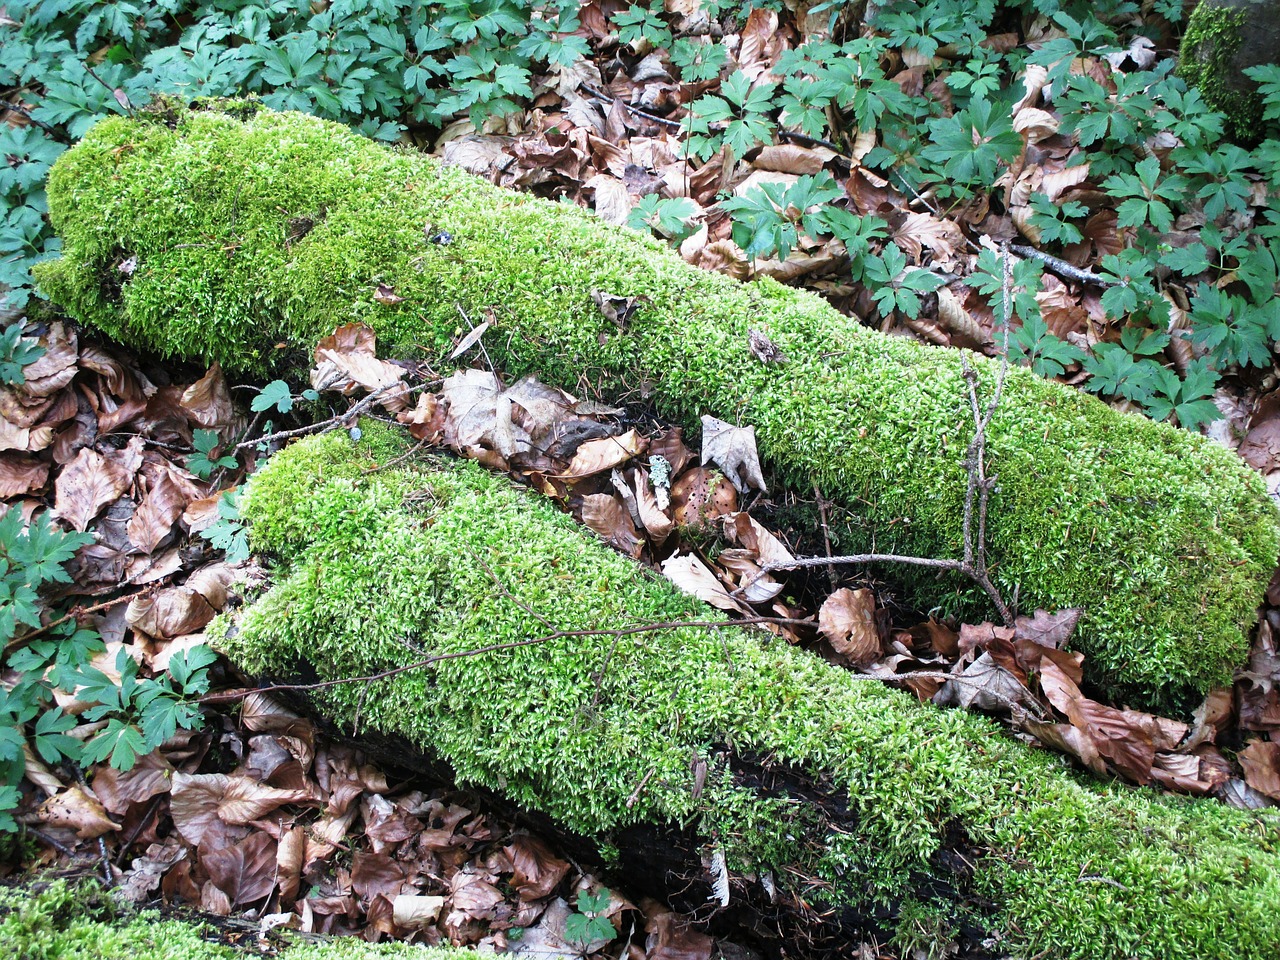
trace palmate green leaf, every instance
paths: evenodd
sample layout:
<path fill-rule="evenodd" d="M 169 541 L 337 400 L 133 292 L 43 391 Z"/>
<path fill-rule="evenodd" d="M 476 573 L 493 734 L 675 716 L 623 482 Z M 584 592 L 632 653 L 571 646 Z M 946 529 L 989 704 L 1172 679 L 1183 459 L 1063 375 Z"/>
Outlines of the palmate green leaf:
<path fill-rule="evenodd" d="M 84 764 L 93 764 L 109 758 L 112 768 L 122 771 L 127 771 L 133 767 L 138 757 L 148 752 L 146 741 L 140 730 L 134 725 L 113 717 L 108 722 L 106 727 L 84 745 L 81 759 Z"/>
<path fill-rule="evenodd" d="M 11 563 L 24 569 L 29 583 L 33 588 L 49 582 L 69 582 L 69 576 L 61 566 L 71 559 L 80 547 L 94 542 L 92 534 L 64 531 L 51 522 L 47 511 L 35 515 L 27 526 L 23 534 L 2 544 Z M 10 508 L 9 514 L 16 510 L 17 506 Z"/>
<path fill-rule="evenodd" d="M 78 761 L 81 757 L 83 745 L 79 739 L 67 735 L 66 731 L 73 729 L 77 724 L 76 718 L 65 713 L 57 706 L 44 712 L 35 725 L 32 741 L 37 752 L 46 763 L 55 764 L 65 760 Z"/>
<path fill-rule="evenodd" d="M 255 412 L 262 412 L 273 408 L 282 414 L 288 413 L 292 408 L 294 399 L 287 383 L 282 380 L 274 380 L 267 384 L 251 402 L 251 410 Z"/>
<path fill-rule="evenodd" d="M 18 824 L 9 812 L 18 808 L 21 796 L 16 786 L 0 785 L 0 833 L 7 833 L 16 832 Z"/>

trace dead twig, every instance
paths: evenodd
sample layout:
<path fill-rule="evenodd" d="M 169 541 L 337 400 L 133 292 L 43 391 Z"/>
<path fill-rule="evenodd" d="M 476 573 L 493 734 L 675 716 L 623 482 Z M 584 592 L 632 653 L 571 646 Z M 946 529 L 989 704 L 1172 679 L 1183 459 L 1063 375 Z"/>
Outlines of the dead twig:
<path fill-rule="evenodd" d="M 977 389 L 979 376 L 965 355 L 961 354 L 962 375 L 975 427 L 962 462 L 968 476 L 963 511 L 963 558 L 959 560 L 876 553 L 802 558 L 765 564 L 756 579 L 775 571 L 842 564 L 896 563 L 959 573 L 969 578 L 985 592 L 1006 626 L 1013 626 L 1015 616 L 990 577 L 987 554 L 987 524 L 990 496 L 998 477 L 986 471 L 987 430 L 1001 401 L 1008 371 L 1008 340 L 1012 301 L 1012 266 L 1006 243 L 1001 250 L 1002 272 L 1002 316 L 998 329 L 1000 362 L 993 394 L 984 409 L 979 399 Z"/>
<path fill-rule="evenodd" d="M 133 600 L 149 592 L 155 585 L 151 585 L 140 589 L 136 591 L 86 608 L 76 607 L 63 616 L 45 625 L 22 636 L 11 639 L 2 650 L 5 655 L 20 646 L 75 618 L 104 610 Z"/>
<path fill-rule="evenodd" d="M 1125 286 L 1124 281 L 1113 280 L 1075 266 L 1067 261 L 1025 245 L 1013 245 L 1009 248 L 1020 256 L 1033 258 L 1042 262 L 1054 273 L 1065 279 L 1080 283 L 1104 287 Z"/>

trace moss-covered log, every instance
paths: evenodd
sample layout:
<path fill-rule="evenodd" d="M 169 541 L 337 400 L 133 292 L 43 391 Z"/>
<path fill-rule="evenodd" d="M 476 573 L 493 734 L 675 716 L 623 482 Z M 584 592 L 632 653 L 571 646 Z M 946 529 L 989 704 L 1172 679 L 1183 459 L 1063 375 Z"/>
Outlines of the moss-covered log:
<path fill-rule="evenodd" d="M 488 352 L 505 370 L 620 399 L 650 397 L 664 415 L 695 426 L 703 413 L 755 426 L 762 453 L 782 480 L 808 492 L 814 484 L 848 508 L 831 530 L 839 548 L 953 557 L 961 552 L 965 447 L 972 432 L 958 353 L 870 332 L 814 296 L 767 281 L 749 285 L 696 270 L 650 239 L 605 225 L 579 209 L 504 191 L 420 155 L 386 149 L 331 123 L 244 106 L 238 114 L 183 110 L 166 117 L 105 120 L 55 165 L 47 192 L 64 255 L 39 270 L 42 288 L 73 315 L 133 344 L 178 356 L 218 359 L 229 369 L 263 371 L 283 354 L 302 363 L 311 344 L 340 324 L 361 320 L 376 328 L 389 350 L 423 352 L 438 364 L 463 329 L 458 310 L 477 320 L 493 311 Z M 1115 697 L 1170 709 L 1224 680 L 1244 656 L 1255 610 L 1278 555 L 1277 513 L 1258 480 L 1233 455 L 1196 435 L 1114 411 L 1093 398 L 1015 368 L 990 431 L 990 454 L 1001 481 L 992 506 L 990 545 L 999 587 L 1026 608 L 1084 607 L 1078 638 L 1093 679 Z M 981 593 L 969 583 L 929 574 L 908 581 L 919 606 L 990 616 Z M 638 299 L 624 330 L 594 306 L 593 290 Z M 762 364 L 748 349 L 748 331 L 760 327 L 791 359 L 785 364 Z M 995 365 L 975 357 L 985 390 L 990 390 Z M 375 296 L 380 284 L 404 299 L 389 305 Z"/>
<path fill-rule="evenodd" d="M 1273 958 L 1280 943 L 1280 818 L 1091 781 L 1070 772 L 1063 758 L 1018 744 L 987 719 L 962 711 L 944 711 L 845 672 L 760 631 L 676 627 L 624 636 L 564 635 L 539 643 L 548 634 L 720 617 L 611 551 L 545 502 L 472 464 L 404 462 L 404 444 L 376 426 L 356 445 L 343 433 L 311 438 L 281 452 L 253 480 L 242 502 L 254 549 L 277 560 L 274 586 L 225 625 L 218 643 L 248 671 L 277 678 L 335 679 L 370 675 L 432 656 L 532 641 L 491 653 L 443 660 L 381 680 L 330 686 L 312 693 L 320 710 L 339 721 L 406 738 L 447 762 L 463 780 L 483 785 L 607 846 L 625 846 L 627 829 L 645 825 L 722 849 L 733 874 L 731 897 L 768 900 L 758 879 L 769 873 L 784 897 L 802 897 L 830 916 L 872 917 L 876 901 L 901 907 L 913 922 L 927 916 L 940 930 L 983 929 L 1000 955 L 1164 960 Z"/>

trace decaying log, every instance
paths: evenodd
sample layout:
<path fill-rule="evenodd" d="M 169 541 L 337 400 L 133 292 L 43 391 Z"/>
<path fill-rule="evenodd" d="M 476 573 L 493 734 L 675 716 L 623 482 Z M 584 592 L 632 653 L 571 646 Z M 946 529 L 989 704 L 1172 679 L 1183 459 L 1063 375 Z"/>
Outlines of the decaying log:
<path fill-rule="evenodd" d="M 285 449 L 254 477 L 241 502 L 254 550 L 274 563 L 274 585 L 225 624 L 213 640 L 249 673 L 307 686 L 317 708 L 336 722 L 407 740 L 447 764 L 458 776 L 618 852 L 623 875 L 684 878 L 691 885 L 667 892 L 674 904 L 697 907 L 724 862 L 729 909 L 745 911 L 760 934 L 795 935 L 804 916 L 813 956 L 823 956 L 834 940 L 892 924 L 894 915 L 966 934 L 1000 954 L 1062 958 L 1270 958 L 1280 940 L 1280 820 L 1269 812 L 1246 812 L 1095 782 L 1071 772 L 1063 759 L 1019 744 L 982 716 L 932 707 L 835 667 L 764 632 L 736 626 L 691 626 L 720 616 L 605 547 L 548 504 L 474 464 L 405 459 L 408 440 L 368 423 L 358 445 L 343 432 L 315 436 Z"/>
<path fill-rule="evenodd" d="M 273 361 L 306 365 L 316 340 L 351 320 L 370 323 L 393 355 L 417 353 L 438 366 L 467 331 L 459 316 L 492 317 L 485 342 L 489 357 L 513 376 L 535 371 L 544 382 L 599 393 L 612 402 L 648 398 L 664 416 L 695 426 L 703 414 L 755 427 L 760 449 L 779 482 L 820 490 L 838 505 L 830 529 L 842 552 L 954 557 L 960 553 L 967 477 L 960 461 L 972 432 L 960 355 L 866 329 L 816 297 L 766 281 L 747 285 L 690 267 L 659 244 L 575 208 L 505 191 L 418 154 L 384 148 L 331 123 L 243 104 L 102 121 L 56 164 L 48 186 L 51 217 L 63 240 L 63 256 L 38 270 L 43 289 L 74 316 L 131 343 L 177 357 L 216 359 L 229 369 L 264 371 Z M 987 436 L 991 468 L 999 477 L 988 530 L 992 575 L 1003 597 L 1020 597 L 1023 610 L 1084 608 L 1076 638 L 1094 682 L 1115 700 L 1184 711 L 1243 662 L 1259 603 L 1280 551 L 1278 515 L 1260 480 L 1231 453 L 1197 435 L 1113 410 L 1095 399 L 1015 367 Z M 911 603 L 967 616 L 989 615 L 986 596 L 964 578 L 901 570 Z M 750 331 L 761 329 L 789 361 L 764 364 L 749 349 Z M 608 318 L 597 304 L 603 293 L 630 306 Z M 995 367 L 974 356 L 984 392 L 989 395 Z"/>

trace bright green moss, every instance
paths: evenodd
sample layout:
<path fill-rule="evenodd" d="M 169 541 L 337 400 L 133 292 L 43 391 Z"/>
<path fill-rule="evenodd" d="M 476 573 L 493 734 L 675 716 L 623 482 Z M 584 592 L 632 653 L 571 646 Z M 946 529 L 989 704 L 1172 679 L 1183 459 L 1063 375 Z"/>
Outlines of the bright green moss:
<path fill-rule="evenodd" d="M 607 844 L 617 829 L 639 822 L 689 824 L 704 838 L 718 837 L 736 869 L 769 869 L 781 884 L 798 874 L 822 876 L 834 901 L 856 905 L 918 891 L 931 875 L 975 902 L 990 899 L 993 912 L 973 916 L 947 899 L 907 913 L 909 920 L 976 924 L 1006 938 L 1001 948 L 1019 956 L 1169 960 L 1272 958 L 1280 941 L 1280 818 L 1088 781 L 1069 772 L 1061 758 L 1026 748 L 980 716 L 934 708 L 845 672 L 763 634 L 729 627 L 669 629 L 624 637 L 576 636 L 437 663 L 387 680 L 326 688 L 318 702 L 336 720 L 406 737 L 449 763 L 463 780 L 487 786 Z M 280 556 L 273 589 L 242 612 L 226 651 L 250 672 L 288 678 L 302 663 L 325 679 L 367 675 L 433 655 L 544 637 L 550 632 L 720 617 L 588 536 L 564 514 L 473 464 L 448 463 L 368 472 L 369 454 L 338 434 L 308 439 L 278 454 L 252 482 L 243 507 L 255 548 Z M 811 804 L 752 791 L 711 748 L 727 744 L 740 756 L 769 756 L 847 791 L 853 821 L 827 831 Z M 968 885 L 934 866 L 945 835 L 967 835 L 977 874 Z M 705 788 L 696 798 L 690 760 L 695 754 L 711 761 Z M 641 781 L 648 783 L 630 809 L 627 802 Z"/>
<path fill-rule="evenodd" d="M 768 281 L 747 285 L 690 267 L 649 239 L 604 225 L 586 212 L 498 189 L 420 155 L 387 150 L 336 126 L 299 115 L 263 112 L 246 123 L 212 112 L 185 112 L 174 123 L 109 118 L 57 162 L 48 195 L 65 256 L 39 268 L 43 289 L 75 316 L 132 343 L 171 355 L 220 359 L 228 369 L 263 372 L 274 362 L 305 362 L 310 344 L 339 324 L 361 319 L 376 328 L 389 352 L 423 352 L 438 366 L 463 327 L 458 309 L 477 320 L 493 310 L 488 353 L 513 376 L 533 371 L 549 382 L 623 401 L 649 392 L 664 415 L 693 426 L 703 413 L 754 425 L 763 455 L 784 480 L 808 491 L 815 482 L 857 516 L 832 530 L 837 548 L 955 557 L 960 550 L 964 476 L 959 462 L 972 430 L 956 353 L 868 331 L 815 297 Z M 992 467 L 1000 476 L 988 538 L 999 586 L 1024 609 L 1082 606 L 1086 613 L 1077 637 L 1092 678 L 1114 697 L 1170 709 L 1184 707 L 1241 663 L 1260 598 L 1280 548 L 1277 515 L 1259 480 L 1229 453 L 1198 436 L 1116 412 L 1093 399 L 1015 368 L 990 434 Z M 910 601 L 970 616 L 991 616 L 982 594 L 965 581 L 907 572 Z M 625 332 L 601 316 L 589 296 L 593 289 L 644 298 Z M 747 350 L 748 329 L 761 326 L 790 357 L 787 365 L 763 365 Z M 389 284 L 404 301 L 388 308 L 373 298 L 377 284 Z M 994 366 L 978 357 L 985 392 L 991 389 Z M 127 255 L 138 259 L 127 279 L 115 267 Z M 454 235 L 451 245 L 430 242 L 440 230 Z"/>
<path fill-rule="evenodd" d="M 23 960 L 247 960 L 268 955 L 279 960 L 466 960 L 477 955 L 472 951 L 397 944 L 371 945 L 358 938 L 339 938 L 327 943 L 292 943 L 281 950 L 263 954 L 253 949 L 254 937 L 244 938 L 244 946 L 234 948 L 218 943 L 215 932 L 202 923 L 160 918 L 155 912 L 126 913 L 91 882 L 74 887 L 60 880 L 43 887 L 0 889 L 0 955 Z"/>
<path fill-rule="evenodd" d="M 1249 89 L 1250 83 L 1240 76 L 1232 61 L 1243 42 L 1242 32 L 1248 19 L 1247 11 L 1241 9 L 1217 5 L 1210 0 L 1203 0 L 1196 7 L 1188 21 L 1179 52 L 1178 74 L 1191 86 L 1198 87 L 1206 103 L 1226 116 L 1232 134 L 1247 141 L 1256 137 L 1262 106 L 1261 98 Z"/>

